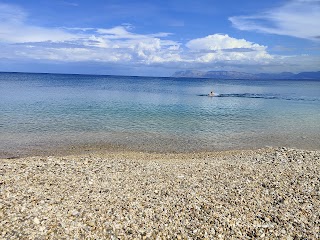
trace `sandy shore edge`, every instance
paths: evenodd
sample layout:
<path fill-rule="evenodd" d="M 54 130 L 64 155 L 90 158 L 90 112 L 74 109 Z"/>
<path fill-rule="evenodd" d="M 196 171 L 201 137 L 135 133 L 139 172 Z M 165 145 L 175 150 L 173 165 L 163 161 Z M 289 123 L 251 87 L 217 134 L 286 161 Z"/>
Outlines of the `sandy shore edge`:
<path fill-rule="evenodd" d="M 30 157 L 14 159 L 0 159 L 0 238 L 8 239 L 59 239 L 63 238 L 128 239 L 162 239 L 175 238 L 179 239 L 246 238 L 282 238 L 289 239 L 298 238 L 319 239 L 320 213 L 320 151 L 312 151 L 282 148 L 265 148 L 256 150 L 242 150 L 215 152 L 183 153 L 179 154 L 169 153 L 163 154 L 123 151 L 100 152 L 77 155 L 40 157 Z"/>

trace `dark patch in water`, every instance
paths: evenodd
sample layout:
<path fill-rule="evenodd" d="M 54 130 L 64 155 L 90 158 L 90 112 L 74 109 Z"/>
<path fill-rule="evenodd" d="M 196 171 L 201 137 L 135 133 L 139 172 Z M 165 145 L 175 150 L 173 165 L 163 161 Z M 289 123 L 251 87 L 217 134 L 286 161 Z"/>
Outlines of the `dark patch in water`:
<path fill-rule="evenodd" d="M 263 94 L 255 94 L 246 93 L 242 94 L 220 94 L 215 97 L 230 97 L 247 98 L 255 98 L 272 99 L 280 99 L 280 96 L 276 96 Z"/>
<path fill-rule="evenodd" d="M 278 95 L 257 94 L 246 93 L 242 93 L 244 94 L 219 94 L 214 96 L 210 96 L 207 94 L 200 94 L 196 96 L 216 97 L 218 97 L 239 98 L 251 98 L 268 99 L 276 99 L 300 101 L 319 101 L 318 99 L 314 99 L 312 98 L 308 99 L 304 98 L 285 97 Z"/>

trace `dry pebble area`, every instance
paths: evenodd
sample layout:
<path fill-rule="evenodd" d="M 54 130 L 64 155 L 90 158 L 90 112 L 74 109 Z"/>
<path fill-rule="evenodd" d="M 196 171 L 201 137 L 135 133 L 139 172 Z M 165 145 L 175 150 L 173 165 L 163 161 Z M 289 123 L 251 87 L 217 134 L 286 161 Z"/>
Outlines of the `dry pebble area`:
<path fill-rule="evenodd" d="M 223 239 L 319 239 L 320 213 L 320 152 L 280 148 L 267 148 L 253 151 L 238 151 L 185 154 L 156 154 L 132 152 L 115 152 L 90 154 L 79 156 L 53 157 L 31 157 L 19 159 L 0 159 L 0 239 Z"/>

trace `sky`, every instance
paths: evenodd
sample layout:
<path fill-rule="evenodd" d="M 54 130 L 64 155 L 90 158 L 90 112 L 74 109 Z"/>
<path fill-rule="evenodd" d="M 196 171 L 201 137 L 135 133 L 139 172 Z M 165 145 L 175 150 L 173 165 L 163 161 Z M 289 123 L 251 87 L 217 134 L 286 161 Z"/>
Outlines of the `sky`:
<path fill-rule="evenodd" d="M 137 0 L 0 0 L 0 71 L 94 74 L 148 76 L 170 76 L 176 71 L 190 70 L 209 71 L 236 71 L 254 73 L 260 72 L 271 73 L 287 72 L 320 71 L 320 0 L 270 0 L 266 1 L 244 0 Z"/>

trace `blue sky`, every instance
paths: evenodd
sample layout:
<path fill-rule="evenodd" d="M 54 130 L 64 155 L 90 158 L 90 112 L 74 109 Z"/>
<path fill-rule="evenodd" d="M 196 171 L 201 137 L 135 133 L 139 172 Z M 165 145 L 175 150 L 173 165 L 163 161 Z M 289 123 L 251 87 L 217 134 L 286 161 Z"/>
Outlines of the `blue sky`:
<path fill-rule="evenodd" d="M 94 0 L 27 0 L 0 0 L 0 71 L 48 72 L 129 75 L 170 76 L 176 71 L 187 70 L 228 70 L 248 72 L 320 71 L 320 0 L 275 0 L 262 1 L 244 0 L 240 1 L 232 0 L 158 0 L 154 1 Z"/>

